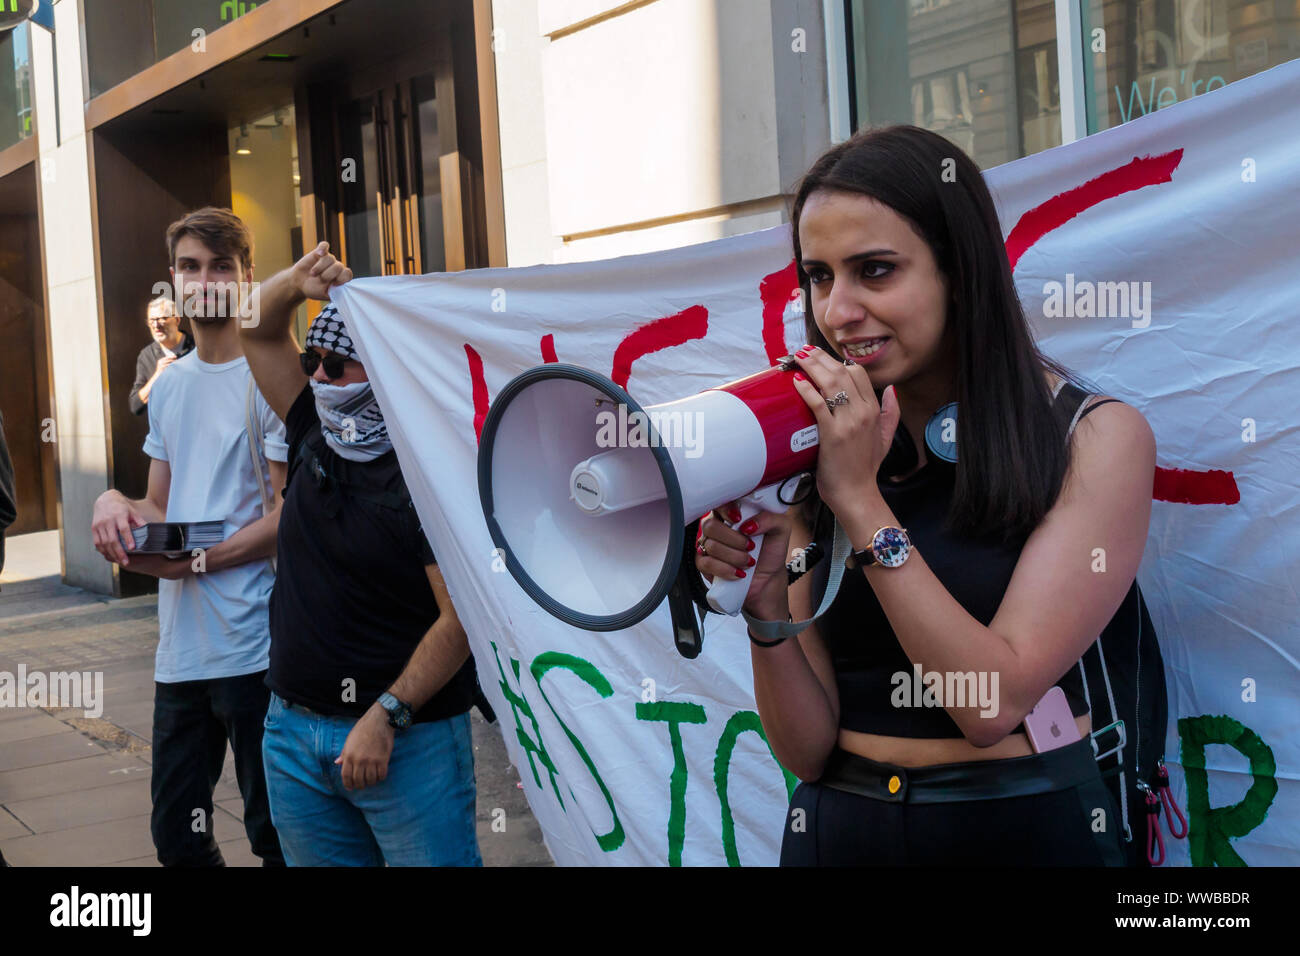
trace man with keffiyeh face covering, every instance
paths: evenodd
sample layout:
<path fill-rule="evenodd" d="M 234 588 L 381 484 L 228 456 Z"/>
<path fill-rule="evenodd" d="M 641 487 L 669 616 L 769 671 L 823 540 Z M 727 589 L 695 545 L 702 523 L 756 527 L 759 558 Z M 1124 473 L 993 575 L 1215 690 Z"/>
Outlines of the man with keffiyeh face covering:
<path fill-rule="evenodd" d="M 412 505 L 373 390 L 341 314 L 328 303 L 311 325 L 301 352 L 290 330 L 292 314 L 305 299 L 328 300 L 330 287 L 350 281 L 352 274 L 321 244 L 300 261 L 262 285 L 260 322 L 241 330 L 245 353 L 262 394 L 285 423 L 290 451 L 279 538 L 279 567 L 270 607 L 271 649 L 267 684 L 273 690 L 262 739 L 271 809 L 288 865 L 481 865 L 475 830 L 475 792 L 469 710 L 480 695 L 465 635 Z"/>
<path fill-rule="evenodd" d="M 344 375 L 332 381 L 320 381 L 314 374 L 310 382 L 325 441 L 334 452 L 351 461 L 371 461 L 393 449 L 378 404 L 341 317 L 335 307 L 331 304 L 325 306 L 308 331 L 305 347 L 324 358 L 332 353 L 345 359 Z M 314 364 L 319 360 L 307 358 L 307 364 Z"/>

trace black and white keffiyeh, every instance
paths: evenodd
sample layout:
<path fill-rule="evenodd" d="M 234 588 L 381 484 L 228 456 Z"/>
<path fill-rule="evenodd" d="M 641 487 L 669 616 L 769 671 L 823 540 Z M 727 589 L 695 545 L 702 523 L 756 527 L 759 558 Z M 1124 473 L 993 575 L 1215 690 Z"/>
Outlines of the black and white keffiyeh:
<path fill-rule="evenodd" d="M 389 451 L 392 447 L 381 412 L 369 381 L 356 382 L 344 385 L 322 382 L 312 378 L 310 382 L 323 435 L 328 445 L 340 456 L 353 461 L 370 461 Z M 333 304 L 326 304 L 306 335 L 306 348 L 320 347 L 353 360 L 360 360 L 341 315 Z"/>
<path fill-rule="evenodd" d="M 329 303 L 324 306 L 307 333 L 305 344 L 307 348 L 320 347 L 353 360 L 360 360 L 341 315 L 334 304 Z"/>

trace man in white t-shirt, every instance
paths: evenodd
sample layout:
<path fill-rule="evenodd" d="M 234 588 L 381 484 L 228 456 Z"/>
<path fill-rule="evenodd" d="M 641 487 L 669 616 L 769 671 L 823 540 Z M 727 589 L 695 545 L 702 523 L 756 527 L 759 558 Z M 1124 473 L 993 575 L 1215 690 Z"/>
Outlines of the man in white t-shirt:
<path fill-rule="evenodd" d="M 279 498 L 286 476 L 284 426 L 253 385 L 238 335 L 239 314 L 252 278 L 251 234 L 229 210 L 206 208 L 189 214 L 169 227 L 167 239 L 174 280 L 179 281 L 197 348 L 177 361 L 153 384 L 145 451 L 152 458 L 146 497 L 131 501 L 114 489 L 104 493 L 95 504 L 92 530 L 97 550 L 120 566 L 159 577 L 159 639 L 155 667 L 151 830 L 162 865 L 224 866 L 212 828 L 212 795 L 221 773 L 229 739 L 244 805 L 244 825 L 254 853 L 267 865 L 283 865 L 283 855 L 270 816 L 261 751 L 269 691 L 264 683 L 269 653 L 268 599 L 273 585 Z M 222 543 L 178 558 L 133 553 L 132 528 L 151 522 L 212 521 L 223 522 Z M 250 446 L 249 421 L 256 441 Z M 265 514 L 264 493 L 272 510 Z"/>

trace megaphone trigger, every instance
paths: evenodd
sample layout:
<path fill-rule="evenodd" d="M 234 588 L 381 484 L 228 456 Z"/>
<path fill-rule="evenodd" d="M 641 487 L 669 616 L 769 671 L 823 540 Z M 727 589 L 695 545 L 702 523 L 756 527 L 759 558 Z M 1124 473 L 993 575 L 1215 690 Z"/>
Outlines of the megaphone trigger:
<path fill-rule="evenodd" d="M 752 581 L 749 577 L 741 578 L 715 578 L 707 593 L 708 603 L 718 613 L 734 616 L 739 613 Z M 741 518 L 729 526 L 737 528 L 762 511 L 784 513 L 790 506 L 781 499 L 780 490 L 784 482 L 778 482 L 757 489 L 737 502 Z M 750 535 L 755 544 L 754 553 L 760 553 L 764 534 Z"/>

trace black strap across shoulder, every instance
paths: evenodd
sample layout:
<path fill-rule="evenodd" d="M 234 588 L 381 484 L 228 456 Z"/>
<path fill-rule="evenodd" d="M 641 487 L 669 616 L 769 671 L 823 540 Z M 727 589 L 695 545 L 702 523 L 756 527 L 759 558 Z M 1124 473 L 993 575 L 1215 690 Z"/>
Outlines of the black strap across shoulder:
<path fill-rule="evenodd" d="M 1103 398 L 1091 404 L 1085 404 L 1096 394 L 1087 392 L 1070 383 L 1063 383 L 1054 400 L 1054 407 L 1059 415 L 1063 416 L 1068 428 L 1072 427 L 1097 408 L 1109 403 L 1122 403 L 1120 399 L 1112 398 Z"/>

